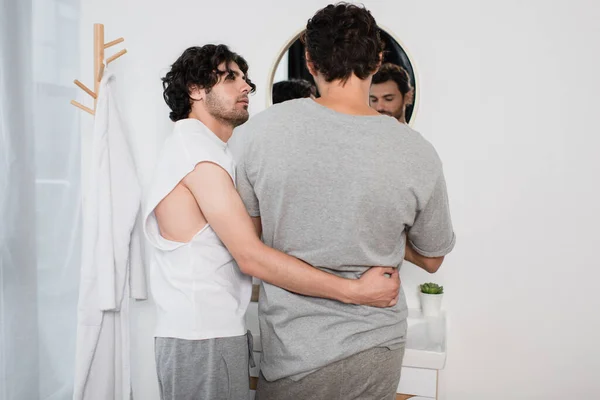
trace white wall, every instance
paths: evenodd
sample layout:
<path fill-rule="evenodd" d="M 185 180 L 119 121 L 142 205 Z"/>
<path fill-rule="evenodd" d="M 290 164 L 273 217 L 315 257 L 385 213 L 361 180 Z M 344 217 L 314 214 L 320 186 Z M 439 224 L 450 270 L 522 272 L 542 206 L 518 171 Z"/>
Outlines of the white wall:
<path fill-rule="evenodd" d="M 364 0 L 382 26 L 389 28 L 404 44 L 412 56 L 420 79 L 420 106 L 415 127 L 435 145 L 444 161 L 458 244 L 435 279 L 446 286 L 445 302 L 449 315 L 448 362 L 441 374 L 440 396 L 447 400 L 596 398 L 600 392 L 600 348 L 600 300 L 596 293 L 600 276 L 600 264 L 594 251 L 600 243 L 600 156 L 599 93 L 600 3 L 591 1 L 465 1 L 423 1 Z M 121 106 L 132 134 L 142 178 L 147 182 L 158 145 L 170 127 L 162 97 L 159 77 L 187 46 L 224 41 L 249 60 L 251 76 L 259 88 L 250 105 L 253 114 L 265 108 L 265 85 L 278 51 L 325 1 L 274 2 L 252 1 L 205 2 L 188 0 L 154 1 L 88 0 L 83 8 L 84 23 L 81 36 L 82 72 L 79 78 L 89 83 L 92 69 L 92 23 L 104 22 L 108 40 L 124 35 L 129 53 L 113 64 L 119 80 Z M 136 304 L 133 337 L 134 388 L 138 399 L 157 399 L 151 337 L 153 318 L 151 303 Z M 408 265 L 403 272 L 411 306 L 416 306 L 415 285 L 431 278 Z"/>

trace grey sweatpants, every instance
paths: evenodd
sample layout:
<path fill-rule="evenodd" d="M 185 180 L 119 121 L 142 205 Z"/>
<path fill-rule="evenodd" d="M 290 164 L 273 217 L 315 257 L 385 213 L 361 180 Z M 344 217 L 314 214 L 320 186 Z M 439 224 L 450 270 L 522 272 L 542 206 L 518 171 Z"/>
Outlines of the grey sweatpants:
<path fill-rule="evenodd" d="M 161 400 L 245 400 L 249 398 L 249 352 L 248 341 L 252 339 L 248 334 L 241 336 L 200 340 L 189 340 L 159 337 L 155 338 L 155 355 Z"/>
<path fill-rule="evenodd" d="M 303 400 L 394 400 L 400 377 L 405 347 L 393 350 L 383 347 L 379 347 L 364 351 L 324 367 L 297 381 L 285 378 L 271 382 L 267 381 L 262 374 L 260 376 L 255 400 L 282 400 L 286 399 Z"/>

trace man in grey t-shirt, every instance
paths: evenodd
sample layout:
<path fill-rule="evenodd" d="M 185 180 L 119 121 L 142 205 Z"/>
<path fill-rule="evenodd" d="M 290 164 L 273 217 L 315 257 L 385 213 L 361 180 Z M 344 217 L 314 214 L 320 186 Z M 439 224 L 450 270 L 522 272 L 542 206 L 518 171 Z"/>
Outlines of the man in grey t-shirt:
<path fill-rule="evenodd" d="M 254 117 L 235 133 L 245 145 L 237 167 L 238 190 L 251 216 L 261 225 L 264 243 L 326 271 L 344 277 L 359 278 L 371 265 L 400 266 L 404 258 L 434 273 L 455 242 L 449 213 L 446 189 L 441 163 L 433 147 L 416 132 L 392 118 L 381 115 L 369 107 L 369 86 L 380 62 L 383 47 L 375 20 L 362 6 L 342 4 L 320 10 L 308 23 L 305 38 L 308 64 L 322 97 L 293 100 L 273 106 Z M 259 400 L 280 399 L 393 399 L 399 378 L 405 342 L 407 309 L 403 292 L 394 307 L 382 308 L 349 305 L 329 300 L 298 295 L 263 282 L 259 302 L 259 316 L 263 354 L 257 395 Z"/>

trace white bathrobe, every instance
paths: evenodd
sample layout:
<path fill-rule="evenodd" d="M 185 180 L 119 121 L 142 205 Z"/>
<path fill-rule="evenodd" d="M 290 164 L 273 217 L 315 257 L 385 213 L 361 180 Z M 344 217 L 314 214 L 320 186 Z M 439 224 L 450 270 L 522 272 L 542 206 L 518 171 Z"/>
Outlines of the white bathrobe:
<path fill-rule="evenodd" d="M 89 178 L 89 189 L 83 214 L 83 251 L 78 309 L 77 346 L 74 392 L 73 400 L 112 400 L 131 399 L 129 335 L 129 298 L 146 299 L 147 295 L 145 274 L 143 265 L 140 230 L 138 225 L 141 197 L 141 190 L 129 145 L 122 125 L 111 89 L 116 77 L 106 69 L 100 87 L 94 122 L 92 160 Z"/>

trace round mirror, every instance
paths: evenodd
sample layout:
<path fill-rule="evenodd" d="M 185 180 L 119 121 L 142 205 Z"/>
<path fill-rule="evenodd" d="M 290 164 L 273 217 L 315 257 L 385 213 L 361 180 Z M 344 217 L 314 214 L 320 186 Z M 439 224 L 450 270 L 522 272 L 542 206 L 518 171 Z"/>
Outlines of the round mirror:
<path fill-rule="evenodd" d="M 413 64 L 403 46 L 390 34 L 383 29 L 380 29 L 381 37 L 385 45 L 382 68 L 374 77 L 371 89 L 370 103 L 372 107 L 381 113 L 395 117 L 401 122 L 410 123 L 414 122 L 418 100 L 418 88 Z M 318 98 L 319 94 L 313 79 L 306 66 L 304 46 L 300 39 L 303 30 L 295 36 L 284 48 L 276 63 L 271 76 L 271 89 L 267 101 L 267 106 L 296 98 L 313 96 Z"/>

